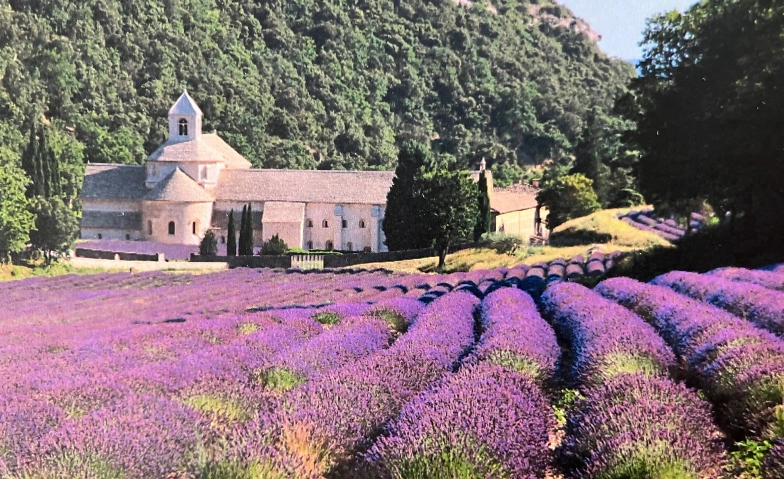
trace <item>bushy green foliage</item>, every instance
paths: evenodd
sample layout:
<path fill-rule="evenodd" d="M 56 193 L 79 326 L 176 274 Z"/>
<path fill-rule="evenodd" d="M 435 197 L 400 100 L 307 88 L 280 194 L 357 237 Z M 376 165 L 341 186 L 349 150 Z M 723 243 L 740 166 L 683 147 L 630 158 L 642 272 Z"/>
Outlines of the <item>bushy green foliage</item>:
<path fill-rule="evenodd" d="M 420 179 L 421 185 L 420 191 L 427 207 L 425 211 L 427 228 L 427 233 L 432 240 L 439 258 L 438 268 L 443 269 L 445 262 L 445 258 L 450 246 L 456 239 L 469 237 L 475 225 L 478 211 L 478 202 L 476 192 L 476 187 L 468 172 L 439 170 L 425 175 Z"/>
<path fill-rule="evenodd" d="M 29 200 L 25 197 L 25 193 L 29 180 L 21 169 L 17 167 L 12 152 L 0 145 L 0 263 L 7 262 L 10 254 L 22 251 L 29 239 L 31 230 L 35 227 L 35 216 L 30 210 Z"/>
<path fill-rule="evenodd" d="M 212 230 L 208 230 L 205 234 L 200 243 L 199 250 L 199 254 L 203 256 L 213 256 L 217 255 L 217 238 Z"/>
<path fill-rule="evenodd" d="M 74 245 L 79 226 L 75 213 L 58 197 L 46 198 L 36 197 L 32 204 L 32 211 L 35 216 L 35 228 L 30 233 L 30 242 L 33 247 L 44 252 L 48 263 L 52 260 L 52 253 L 62 254 L 68 252 Z"/>
<path fill-rule="evenodd" d="M 588 215 L 602 208 L 592 187 L 592 181 L 582 174 L 574 174 L 563 176 L 556 176 L 545 181 L 537 197 L 539 203 L 546 206 L 549 211 L 546 221 L 547 227 L 551 230 L 571 219 Z"/>
<path fill-rule="evenodd" d="M 269 239 L 264 242 L 260 251 L 260 254 L 265 255 L 281 255 L 285 254 L 288 250 L 288 246 L 284 240 L 280 238 L 278 234 L 275 234 Z"/>
<path fill-rule="evenodd" d="M 333 325 L 339 323 L 341 320 L 341 316 L 337 313 L 330 311 L 324 311 L 316 313 L 312 316 L 313 320 L 314 320 L 322 324 L 329 325 Z"/>
<path fill-rule="evenodd" d="M 490 248 L 501 254 L 515 255 L 518 251 L 522 249 L 525 243 L 521 237 L 503 233 L 493 233 L 485 236 L 482 242 L 482 245 Z"/>
<path fill-rule="evenodd" d="M 45 116 L 60 135 L 72 131 L 86 158 L 93 162 L 139 163 L 167 136 L 165 113 L 185 86 L 204 110 L 205 132 L 215 129 L 258 167 L 394 169 L 400 139 L 433 140 L 437 150 L 457 156 L 466 168 L 485 156 L 490 164 L 503 161 L 511 165 L 540 161 L 572 147 L 580 136 L 586 111 L 594 104 L 606 115 L 634 71 L 628 63 L 609 59 L 590 40 L 566 27 L 554 26 L 530 13 L 531 0 L 496 3 L 497 14 L 477 3 L 470 10 L 447 0 L 430 1 L 346 3 L 308 0 L 273 2 L 198 0 L 167 1 L 89 0 L 16 1 L 0 3 L 0 104 L 0 122 L 25 133 L 29 119 Z"/>
<path fill-rule="evenodd" d="M 784 2 L 750 0 L 711 0 L 697 3 L 684 14 L 675 11 L 663 14 L 651 20 L 644 36 L 645 55 L 641 63 L 641 76 L 633 82 L 633 93 L 625 102 L 625 114 L 638 125 L 628 135 L 641 152 L 639 173 L 642 193 L 660 210 L 668 207 L 688 214 L 696 204 L 706 199 L 721 217 L 728 210 L 743 220 L 742 230 L 770 236 L 780 242 L 784 207 L 784 145 L 780 128 L 784 120 L 784 96 L 780 87 L 784 82 L 784 38 L 781 19 L 784 14 Z"/>

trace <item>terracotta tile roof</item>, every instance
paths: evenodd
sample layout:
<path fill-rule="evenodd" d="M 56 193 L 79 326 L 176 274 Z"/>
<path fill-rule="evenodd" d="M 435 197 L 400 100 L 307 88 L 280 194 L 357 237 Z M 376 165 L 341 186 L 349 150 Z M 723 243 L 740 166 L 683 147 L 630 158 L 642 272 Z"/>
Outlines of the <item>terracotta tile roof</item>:
<path fill-rule="evenodd" d="M 187 140 L 183 141 L 171 138 L 155 150 L 147 159 L 147 161 L 174 162 L 208 162 L 217 163 L 226 161 L 224 156 L 204 140 L 204 134 L 201 138 L 194 140 Z"/>
<path fill-rule="evenodd" d="M 211 194 L 180 169 L 176 168 L 175 170 L 162 180 L 157 183 L 145 196 L 144 200 L 153 201 L 190 202 L 213 202 L 214 198 Z"/>
<path fill-rule="evenodd" d="M 81 228 L 96 228 L 109 229 L 132 230 L 141 230 L 142 224 L 141 212 L 114 212 L 92 211 L 82 211 Z"/>
<path fill-rule="evenodd" d="M 394 177 L 394 172 L 356 171 L 279 170 L 228 170 L 221 172 L 215 193 L 218 201 L 252 201 L 256 202 L 269 201 L 312 203 L 358 204 L 369 204 L 382 205 L 386 203 L 386 197 Z"/>
<path fill-rule="evenodd" d="M 277 202 L 272 201 L 264 203 L 264 209 L 262 217 L 263 224 L 278 223 L 290 223 L 300 221 L 304 218 L 304 213 L 305 203 Z"/>
<path fill-rule="evenodd" d="M 82 199 L 115 199 L 140 200 L 149 192 L 145 186 L 146 170 L 144 166 L 136 165 L 102 164 L 87 164 L 81 195 Z"/>
<path fill-rule="evenodd" d="M 252 167 L 251 163 L 235 150 L 219 136 L 214 133 L 212 134 L 203 134 L 201 139 L 208 147 L 217 152 L 223 157 L 227 169 L 248 169 Z"/>
<path fill-rule="evenodd" d="M 539 190 L 529 185 L 516 184 L 510 187 L 494 189 L 491 198 L 491 209 L 501 214 L 517 211 L 521 211 L 537 207 L 536 195 Z"/>

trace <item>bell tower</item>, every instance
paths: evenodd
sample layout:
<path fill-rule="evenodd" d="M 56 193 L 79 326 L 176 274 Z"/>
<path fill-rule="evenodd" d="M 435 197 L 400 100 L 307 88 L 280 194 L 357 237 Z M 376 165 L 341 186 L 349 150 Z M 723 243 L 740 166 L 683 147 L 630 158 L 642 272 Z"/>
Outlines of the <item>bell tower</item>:
<path fill-rule="evenodd" d="M 202 132 L 202 125 L 203 113 L 186 89 L 168 112 L 169 125 L 169 141 L 188 141 L 200 139 Z"/>

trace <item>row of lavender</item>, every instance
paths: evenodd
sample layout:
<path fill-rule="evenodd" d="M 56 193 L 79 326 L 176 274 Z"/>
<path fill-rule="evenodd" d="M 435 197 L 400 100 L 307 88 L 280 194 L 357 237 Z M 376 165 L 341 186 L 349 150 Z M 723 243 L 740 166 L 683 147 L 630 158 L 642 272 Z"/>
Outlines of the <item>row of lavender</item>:
<path fill-rule="evenodd" d="M 706 274 L 672 272 L 656 278 L 648 285 L 626 278 L 609 279 L 597 286 L 597 292 L 624 305 L 644 318 L 657 330 L 677 354 L 682 372 L 688 384 L 701 390 L 714 406 L 719 424 L 732 441 L 753 440 L 765 451 L 765 444 L 774 444 L 773 449 L 768 453 L 763 475 L 770 478 L 784 477 L 784 424 L 781 412 L 784 408 L 784 344 L 780 337 L 784 331 L 784 277 L 781 270 L 769 272 L 725 267 Z"/>
<path fill-rule="evenodd" d="M 638 229 L 651 232 L 660 236 L 670 241 L 676 241 L 686 235 L 687 229 L 680 225 L 675 220 L 655 217 L 653 210 L 644 210 L 642 211 L 631 211 L 625 214 L 619 215 L 619 219 L 628 224 Z M 698 213 L 692 213 L 689 220 L 691 229 L 696 230 L 701 229 L 706 218 Z"/>
<path fill-rule="evenodd" d="M 538 315 L 529 297 L 508 288 L 490 293 L 502 279 L 516 285 L 515 269 L 456 276 L 451 283 L 440 281 L 430 290 L 467 289 L 480 294 L 453 293 L 432 303 L 404 334 L 420 305 L 395 285 L 373 294 L 395 293 L 395 308 L 361 302 L 316 309 L 222 312 L 204 318 L 128 329 L 84 329 L 89 340 L 63 351 L 46 351 L 6 368 L 12 389 L 3 399 L 1 442 L 6 469 L 31 471 L 45 477 L 70 477 L 87 468 L 97 477 L 160 477 L 174 471 L 204 471 L 226 476 L 248 470 L 260 477 L 356 477 L 358 470 L 384 477 L 424 477 L 447 466 L 474 476 L 540 477 L 550 458 L 546 439 L 553 426 L 544 390 L 559 355 L 552 330 Z M 693 364 L 671 335 L 674 325 L 658 325 L 642 308 L 640 312 L 677 352 L 678 362 L 662 341 L 639 317 L 576 284 L 554 284 L 544 296 L 545 312 L 567 345 L 566 371 L 585 396 L 570 413 L 562 463 L 576 476 L 593 477 L 656 473 L 715 478 L 724 462 L 720 435 L 712 424 L 708 405 L 667 377 Z M 771 352 L 751 388 L 743 380 L 764 341 L 780 341 L 727 314 L 750 330 L 712 351 L 686 375 L 718 409 L 723 407 L 721 387 L 745 394 L 728 409 L 741 418 L 720 426 L 737 437 L 750 437 L 767 424 L 767 438 L 777 439 L 776 408 L 765 395 L 780 377 L 766 374 L 782 362 Z M 721 369 L 724 351 L 735 352 L 750 344 L 748 349 Z M 486 292 L 479 331 L 471 313 Z M 473 408 L 474 403 L 500 405 L 506 414 L 494 414 L 492 408 Z M 767 407 L 749 414 L 746 408 L 755 401 Z M 382 313 L 397 308 L 398 320 Z M 731 323 L 720 321 L 716 334 Z M 312 291 L 318 280 L 301 287 Z M 771 454 L 771 472 L 779 450 Z M 111 411 L 128 411 L 121 418 Z"/>

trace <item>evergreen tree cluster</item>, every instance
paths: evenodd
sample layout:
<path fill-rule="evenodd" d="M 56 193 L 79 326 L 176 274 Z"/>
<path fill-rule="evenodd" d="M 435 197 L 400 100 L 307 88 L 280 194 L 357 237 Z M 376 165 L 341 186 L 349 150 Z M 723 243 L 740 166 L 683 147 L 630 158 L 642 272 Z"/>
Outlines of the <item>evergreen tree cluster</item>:
<path fill-rule="evenodd" d="M 32 122 L 29 128 L 29 141 L 21 159 L 22 168 L 31 180 L 27 189 L 27 198 L 39 197 L 48 198 L 62 195 L 61 179 L 58 160 L 51 148 L 47 144 L 47 132 L 45 127 L 38 122 Z"/>
<path fill-rule="evenodd" d="M 573 29 L 571 13 L 548 0 L 498 0 L 491 9 L 476 1 L 470 9 L 451 0 L 363 1 L 345 3 L 332 0 L 13 0 L 0 4 L 0 124 L 24 132 L 29 118 L 47 117 L 67 154 L 57 156 L 68 185 L 79 184 L 79 162 L 139 163 L 166 138 L 166 111 L 184 87 L 192 92 L 205 114 L 205 132 L 215 129 L 257 167 L 321 169 L 395 169 L 399 145 L 411 138 L 457 157 L 463 168 L 476 165 L 483 156 L 501 179 L 519 174 L 522 166 L 573 151 L 590 110 L 610 117 L 613 102 L 634 74 L 630 64 L 606 57 L 589 36 Z"/>
<path fill-rule="evenodd" d="M 238 254 L 241 256 L 252 256 L 254 251 L 254 231 L 252 206 L 250 203 L 243 207 L 239 236 L 238 249 Z"/>
<path fill-rule="evenodd" d="M 383 224 L 387 246 L 391 251 L 434 247 L 439 257 L 438 269 L 443 269 L 448 250 L 455 240 L 469 237 L 476 232 L 477 224 L 483 220 L 480 215 L 480 203 L 481 191 L 468 172 L 458 168 L 452 156 L 436 154 L 420 143 L 409 141 L 401 149 L 395 178 L 387 197 L 387 206 Z"/>
<path fill-rule="evenodd" d="M 696 4 L 684 13 L 673 11 L 650 20 L 644 39 L 645 54 L 641 64 L 641 76 L 634 80 L 623 111 L 636 125 L 628 134 L 630 142 L 641 151 L 639 170 L 641 191 L 658 209 L 687 214 L 706 201 L 723 219 L 727 211 L 740 220 L 743 237 L 767 236 L 771 244 L 781 245 L 784 224 L 781 220 L 784 210 L 784 71 L 784 2 L 769 0 L 706 0 Z"/>

